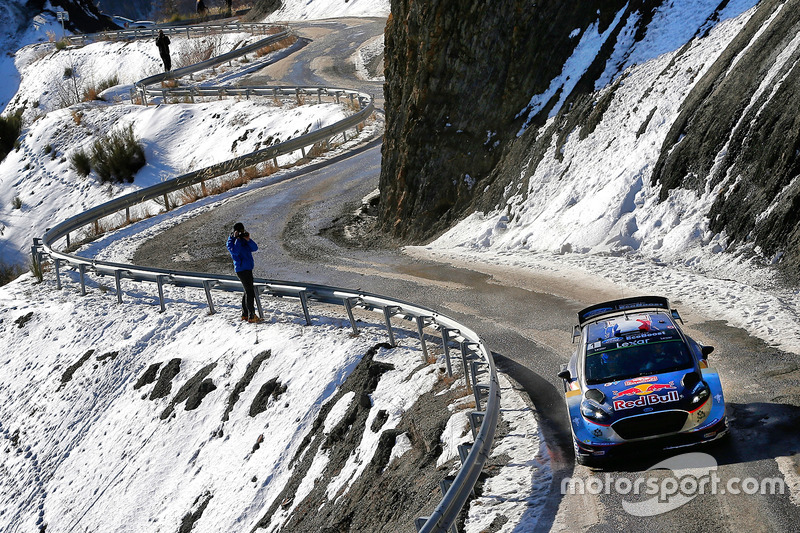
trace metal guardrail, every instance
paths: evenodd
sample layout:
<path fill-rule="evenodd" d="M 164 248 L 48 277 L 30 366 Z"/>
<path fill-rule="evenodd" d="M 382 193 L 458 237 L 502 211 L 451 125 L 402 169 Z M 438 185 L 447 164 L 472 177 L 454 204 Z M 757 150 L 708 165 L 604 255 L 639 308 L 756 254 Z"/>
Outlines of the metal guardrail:
<path fill-rule="evenodd" d="M 374 110 L 371 96 L 356 91 L 318 87 L 208 87 L 154 89 L 147 86 L 166 78 L 162 74 L 137 82 L 136 87 L 145 103 L 148 95 L 166 97 L 219 96 L 262 96 L 310 94 L 320 98 L 324 96 L 357 98 L 361 110 L 338 123 L 280 144 L 192 172 L 112 200 L 66 220 L 46 231 L 42 239 L 34 239 L 32 250 L 34 264 L 40 267 L 46 256 L 54 263 L 57 289 L 61 289 L 61 267 L 68 266 L 78 270 L 82 296 L 86 294 L 86 274 L 114 276 L 118 303 L 123 303 L 122 279 L 156 283 L 161 310 L 165 310 L 164 285 L 203 288 L 211 314 L 215 312 L 212 291 L 242 291 L 241 283 L 236 276 L 170 270 L 90 259 L 57 250 L 56 243 L 64 238 L 69 248 L 70 233 L 124 209 L 128 218 L 130 207 L 160 197 L 165 197 L 165 209 L 169 209 L 168 194 L 208 179 L 224 175 L 331 138 L 362 123 Z M 415 524 L 418 532 L 454 532 L 457 516 L 467 501 L 489 455 L 499 417 L 500 395 L 498 376 L 491 352 L 477 333 L 454 319 L 426 307 L 380 295 L 330 286 L 257 278 L 255 282 L 257 306 L 262 317 L 262 295 L 300 300 L 306 324 L 312 325 L 309 302 L 317 302 L 344 307 L 354 333 L 358 335 L 358 327 L 352 311 L 357 308 L 382 313 L 391 345 L 395 345 L 393 318 L 401 318 L 415 323 L 425 363 L 429 359 L 424 328 L 431 328 L 440 332 L 448 375 L 452 376 L 451 348 L 458 345 L 466 385 L 474 394 L 476 410 L 468 414 L 475 443 L 458 447 L 462 466 L 455 478 L 441 482 L 443 497 L 430 516 L 417 518 Z M 194 72 L 209 67 L 193 65 L 187 68 Z M 489 381 L 479 384 L 479 375 Z M 189 72 L 175 71 L 174 75 L 184 75 Z M 244 48 L 233 52 L 247 53 Z"/>
<path fill-rule="evenodd" d="M 103 40 L 129 40 L 151 38 L 156 37 L 161 29 L 166 35 L 176 36 L 196 37 L 221 33 L 248 33 L 259 35 L 273 33 L 276 27 L 281 27 L 273 24 L 233 21 L 228 22 L 206 23 L 177 26 L 162 26 L 158 25 L 139 28 L 131 28 L 105 31 L 89 34 L 80 34 L 65 36 L 65 40 L 72 44 L 85 44 L 89 42 Z"/>

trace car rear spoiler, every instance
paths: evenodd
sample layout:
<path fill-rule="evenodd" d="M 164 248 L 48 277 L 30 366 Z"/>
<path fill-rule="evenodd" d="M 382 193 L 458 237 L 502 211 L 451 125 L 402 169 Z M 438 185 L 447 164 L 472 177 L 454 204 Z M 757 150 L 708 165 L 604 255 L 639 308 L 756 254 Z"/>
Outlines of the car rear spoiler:
<path fill-rule="evenodd" d="M 610 301 L 594 305 L 586 308 L 578 312 L 578 326 L 583 327 L 587 322 L 595 320 L 602 316 L 627 311 L 636 311 L 647 308 L 664 309 L 671 313 L 674 318 L 680 320 L 679 316 L 675 310 L 671 310 L 668 299 L 660 296 L 640 296 Z"/>

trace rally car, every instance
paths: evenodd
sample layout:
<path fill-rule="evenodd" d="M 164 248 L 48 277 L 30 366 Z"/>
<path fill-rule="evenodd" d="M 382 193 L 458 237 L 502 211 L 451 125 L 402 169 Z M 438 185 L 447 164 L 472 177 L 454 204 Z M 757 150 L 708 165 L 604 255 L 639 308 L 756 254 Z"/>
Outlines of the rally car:
<path fill-rule="evenodd" d="M 726 436 L 728 428 L 720 376 L 706 362 L 714 347 L 701 345 L 685 334 L 677 324 L 683 320 L 665 297 L 643 296 L 606 302 L 583 309 L 578 314 L 578 322 L 573 331 L 573 343 L 579 339 L 577 349 L 567 364 L 563 365 L 558 375 L 563 380 L 577 463 L 598 464 L 634 447 L 654 446 L 662 450 L 714 441 Z"/>

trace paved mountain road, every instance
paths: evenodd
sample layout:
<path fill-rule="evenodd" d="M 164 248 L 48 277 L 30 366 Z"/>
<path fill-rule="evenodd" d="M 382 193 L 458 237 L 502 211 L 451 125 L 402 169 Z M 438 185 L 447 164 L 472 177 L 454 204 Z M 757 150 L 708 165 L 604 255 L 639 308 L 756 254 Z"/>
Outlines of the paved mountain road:
<path fill-rule="evenodd" d="M 582 276 L 570 279 L 548 277 L 545 273 L 511 271 L 485 265 L 447 265 L 411 256 L 396 250 L 343 248 L 320 234 L 338 217 L 356 207 L 362 198 L 377 187 L 380 170 L 380 144 L 375 144 L 308 173 L 300 172 L 277 184 L 240 195 L 144 243 L 133 262 L 174 269 L 230 273 L 231 266 L 224 243 L 234 221 L 243 221 L 261 248 L 256 255 L 256 276 L 321 283 L 389 295 L 441 310 L 468 324 L 482 335 L 496 355 L 499 368 L 513 377 L 529 394 L 537 410 L 552 455 L 553 483 L 537 531 L 734 531 L 791 531 L 800 527 L 800 511 L 788 487 L 785 495 L 701 494 L 671 512 L 641 518 L 623 511 L 623 501 L 644 500 L 610 490 L 609 494 L 561 494 L 561 481 L 567 477 L 604 479 L 605 474 L 574 465 L 561 386 L 555 374 L 572 352 L 570 333 L 578 308 L 606 299 L 631 295 L 603 280 Z M 700 316 L 680 307 L 690 334 L 718 348 L 709 360 L 721 370 L 733 435 L 726 445 L 710 451 L 719 463 L 719 478 L 789 479 L 798 462 L 785 458 L 800 450 L 800 363 L 797 355 L 781 352 L 739 330 Z M 353 80 L 347 59 L 359 44 L 383 31 L 384 21 L 345 19 L 299 25 L 298 33 L 312 40 L 297 53 L 257 74 L 266 83 L 331 84 L 371 91 L 380 102 L 380 83 Z M 643 477 L 643 472 L 664 456 L 645 458 L 608 471 L 612 480 Z"/>

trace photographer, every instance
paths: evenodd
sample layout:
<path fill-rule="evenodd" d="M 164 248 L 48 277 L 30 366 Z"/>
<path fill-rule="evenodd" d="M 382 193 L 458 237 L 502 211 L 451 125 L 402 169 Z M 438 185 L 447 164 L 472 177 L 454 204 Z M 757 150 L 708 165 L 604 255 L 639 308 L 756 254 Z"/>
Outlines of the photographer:
<path fill-rule="evenodd" d="M 261 318 L 255 314 L 255 295 L 253 271 L 254 263 L 252 253 L 258 250 L 257 244 L 253 241 L 241 222 L 237 222 L 233 227 L 233 230 L 227 241 L 227 248 L 233 260 L 235 272 L 242 283 L 244 290 L 244 294 L 242 298 L 242 305 L 241 320 L 246 320 L 252 323 L 260 322 Z"/>

